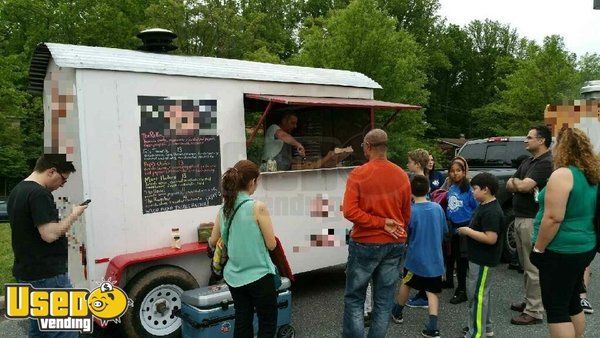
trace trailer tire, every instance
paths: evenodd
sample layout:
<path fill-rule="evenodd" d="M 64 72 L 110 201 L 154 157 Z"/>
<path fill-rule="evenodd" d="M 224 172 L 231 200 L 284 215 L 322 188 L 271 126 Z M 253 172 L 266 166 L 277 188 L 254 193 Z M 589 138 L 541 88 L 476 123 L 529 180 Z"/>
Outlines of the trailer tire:
<path fill-rule="evenodd" d="M 128 296 L 133 300 L 133 307 L 128 310 L 122 318 L 121 331 L 125 337 L 181 337 L 181 319 L 172 314 L 173 310 L 181 308 L 181 293 L 186 290 L 197 288 L 198 284 L 192 275 L 180 268 L 171 266 L 157 266 L 141 272 L 132 279 L 125 288 Z"/>
<path fill-rule="evenodd" d="M 294 338 L 295 336 L 295 329 L 290 325 L 287 324 L 280 327 L 277 333 L 277 338 Z"/>

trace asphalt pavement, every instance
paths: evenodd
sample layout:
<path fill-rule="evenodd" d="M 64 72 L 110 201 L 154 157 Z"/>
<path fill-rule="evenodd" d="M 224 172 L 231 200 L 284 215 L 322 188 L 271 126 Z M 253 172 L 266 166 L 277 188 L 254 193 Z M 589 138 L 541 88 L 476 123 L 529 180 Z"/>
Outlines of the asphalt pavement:
<path fill-rule="evenodd" d="M 340 337 L 343 309 L 343 297 L 345 281 L 344 266 L 337 266 L 299 275 L 292 288 L 293 298 L 292 324 L 296 330 L 296 337 Z M 546 324 L 527 326 L 515 326 L 510 324 L 510 318 L 517 314 L 509 309 L 510 303 L 518 300 L 522 295 L 522 275 L 513 270 L 508 270 L 506 264 L 498 267 L 493 277 L 492 298 L 494 329 L 496 337 L 517 337 L 521 338 L 548 337 L 548 332 Z M 441 299 L 439 322 L 442 337 L 459 337 L 461 328 L 465 326 L 468 312 L 466 303 L 454 305 L 448 303 L 453 291 L 444 290 Z M 586 316 L 586 337 L 600 337 L 600 314 L 600 259 L 596 258 L 592 264 L 592 274 L 588 297 L 598 313 Z M 412 309 L 406 308 L 404 314 L 404 324 L 391 323 L 387 337 L 419 337 L 426 321 L 427 309 Z M 25 326 L 23 322 L 0 319 L 0 338 L 26 337 Z M 92 337 L 117 337 L 116 331 L 96 329 Z"/>

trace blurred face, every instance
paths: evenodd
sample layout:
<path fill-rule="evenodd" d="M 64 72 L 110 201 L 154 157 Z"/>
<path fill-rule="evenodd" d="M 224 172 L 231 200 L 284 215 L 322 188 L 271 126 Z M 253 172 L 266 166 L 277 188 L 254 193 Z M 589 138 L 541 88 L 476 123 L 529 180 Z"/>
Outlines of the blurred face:
<path fill-rule="evenodd" d="M 183 111 L 181 106 L 170 106 L 170 111 L 164 113 L 166 118 L 169 120 L 170 129 L 175 132 L 176 135 L 193 135 L 194 131 L 199 128 L 198 117 L 199 112 L 189 111 Z"/>
<path fill-rule="evenodd" d="M 434 169 L 435 165 L 434 157 L 431 155 L 429 155 L 429 162 L 427 167 L 429 171 L 432 171 Z"/>
<path fill-rule="evenodd" d="M 298 117 L 297 119 L 297 117 L 292 115 L 293 116 L 288 116 L 287 118 L 282 121 L 282 125 L 281 127 L 285 132 L 290 133 L 295 129 L 297 128 Z"/>
<path fill-rule="evenodd" d="M 484 202 L 487 198 L 487 194 L 488 190 L 487 188 L 481 189 L 479 186 L 475 185 L 471 188 L 473 188 L 473 194 L 475 199 L 480 202 Z"/>
<path fill-rule="evenodd" d="M 419 164 L 418 164 L 409 157 L 407 162 L 407 166 L 408 170 L 412 173 L 414 173 L 422 171 Z"/>
<path fill-rule="evenodd" d="M 524 142 L 525 142 L 525 146 L 528 151 L 532 153 L 534 153 L 538 151 L 544 144 L 544 139 L 539 137 L 536 130 L 532 128 L 528 133 Z"/>
<path fill-rule="evenodd" d="M 465 172 L 460 165 L 455 163 L 451 167 L 449 172 L 449 176 L 450 178 L 453 183 L 458 183 L 462 182 L 465 177 L 466 173 Z"/>

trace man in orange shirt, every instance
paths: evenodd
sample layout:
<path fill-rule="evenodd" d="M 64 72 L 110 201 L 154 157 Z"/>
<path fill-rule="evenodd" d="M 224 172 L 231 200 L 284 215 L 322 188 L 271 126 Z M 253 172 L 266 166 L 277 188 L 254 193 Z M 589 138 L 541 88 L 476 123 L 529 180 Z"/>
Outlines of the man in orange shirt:
<path fill-rule="evenodd" d="M 368 162 L 352 171 L 348 177 L 343 204 L 344 217 L 354 224 L 352 228 L 346 272 L 346 285 L 344 302 L 343 337 L 364 337 L 364 325 L 363 310 L 368 282 L 373 279 L 373 311 L 368 337 L 385 337 L 389 324 L 394 295 L 401 271 L 401 261 L 404 255 L 407 236 L 405 229 L 410 219 L 411 190 L 408 175 L 398 166 L 387 160 L 387 135 L 382 129 L 372 129 L 365 137 L 362 146 Z"/>

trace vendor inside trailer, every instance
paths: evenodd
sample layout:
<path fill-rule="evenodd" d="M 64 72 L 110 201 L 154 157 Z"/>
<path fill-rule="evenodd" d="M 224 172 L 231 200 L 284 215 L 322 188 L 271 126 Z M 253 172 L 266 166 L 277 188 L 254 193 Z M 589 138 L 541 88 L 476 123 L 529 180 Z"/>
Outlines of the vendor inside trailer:
<path fill-rule="evenodd" d="M 375 110 L 393 111 L 381 127 L 386 127 L 401 110 L 418 110 L 419 106 L 363 99 L 310 97 L 246 94 L 244 99 L 246 125 L 248 158 L 261 166 L 261 171 L 283 171 L 353 166 L 363 164 L 366 160 L 360 146 L 366 132 L 375 127 Z"/>
<path fill-rule="evenodd" d="M 293 148 L 298 156 L 305 157 L 306 154 L 304 146 L 298 140 L 292 136 L 292 132 L 297 128 L 298 118 L 296 114 L 292 111 L 287 111 L 282 113 L 279 122 L 272 123 L 266 130 L 264 134 L 264 142 L 262 158 L 261 159 L 263 163 L 268 163 L 276 166 L 277 170 L 291 170 Z"/>

